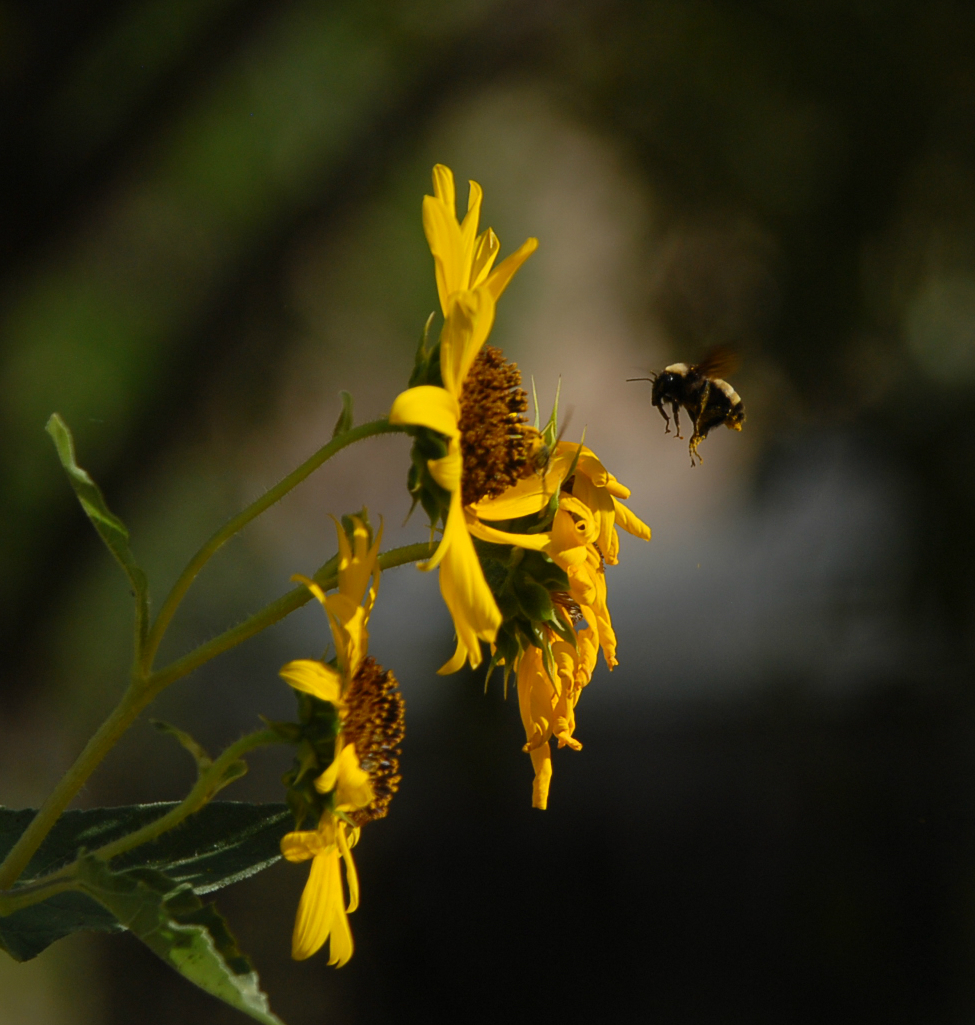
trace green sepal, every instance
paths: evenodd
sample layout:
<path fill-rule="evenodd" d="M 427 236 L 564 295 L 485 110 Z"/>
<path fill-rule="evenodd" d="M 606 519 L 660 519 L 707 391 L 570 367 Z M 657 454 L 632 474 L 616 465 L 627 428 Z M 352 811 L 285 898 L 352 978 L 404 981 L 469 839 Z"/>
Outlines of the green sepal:
<path fill-rule="evenodd" d="M 408 475 L 408 489 L 414 500 L 414 506 L 419 501 L 427 515 L 431 524 L 436 524 L 442 520 L 445 522 L 450 508 L 450 493 L 439 485 L 429 471 L 429 461 L 441 459 L 447 455 L 448 449 L 447 441 L 439 433 L 423 427 L 412 427 L 407 431 L 414 439 L 410 454 L 411 466 Z"/>
<path fill-rule="evenodd" d="M 213 760 L 202 746 L 189 733 L 161 720 L 150 720 L 151 725 L 160 732 L 172 737 L 192 756 L 197 766 L 198 774 L 200 774 L 212 765 Z"/>
<path fill-rule="evenodd" d="M 148 629 L 148 586 L 146 574 L 137 564 L 129 546 L 129 533 L 123 522 L 110 511 L 100 490 L 88 473 L 77 465 L 73 437 L 68 427 L 58 414 L 54 412 L 47 422 L 46 429 L 54 443 L 61 463 L 83 509 L 101 538 L 128 578 L 136 606 L 139 646 L 145 641 Z"/>
<path fill-rule="evenodd" d="M 527 550 L 520 566 L 521 571 L 534 581 L 550 591 L 569 591 L 570 584 L 567 572 L 540 552 Z"/>
<path fill-rule="evenodd" d="M 199 777 L 211 767 L 213 761 L 205 750 L 189 733 L 161 720 L 151 720 L 152 725 L 161 732 L 173 737 L 194 759 Z M 242 759 L 237 759 L 225 766 L 219 779 L 213 779 L 208 785 L 208 793 L 211 797 L 248 772 L 248 764 Z"/>
<path fill-rule="evenodd" d="M 431 347 L 427 347 L 431 330 L 436 314 L 435 310 L 429 316 L 425 324 L 416 352 L 413 370 L 409 379 L 408 386 L 413 387 L 428 384 L 442 387 L 442 378 L 440 370 L 440 344 L 439 340 Z"/>
<path fill-rule="evenodd" d="M 342 408 L 333 430 L 332 437 L 334 438 L 349 431 L 352 427 L 354 422 L 353 417 L 353 398 L 350 392 L 341 389 L 340 394 Z"/>
<path fill-rule="evenodd" d="M 518 572 L 514 577 L 512 584 L 513 591 L 520 607 L 528 619 L 534 622 L 551 622 L 555 617 L 554 606 L 548 590 L 540 584 L 534 581 L 523 572 Z"/>
<path fill-rule="evenodd" d="M 113 859 L 115 868 L 152 868 L 164 872 L 178 883 L 186 883 L 198 894 L 206 894 L 253 875 L 280 860 L 280 839 L 291 829 L 292 819 L 286 804 L 257 805 L 235 802 L 211 802 L 171 831 Z M 75 861 L 82 849 L 93 850 L 139 830 L 175 808 L 176 802 L 160 803 L 64 812 L 29 863 L 17 886 L 29 884 Z M 78 930 L 118 931 L 124 927 L 101 906 L 81 892 L 64 892 L 0 918 L 0 945 L 17 961 L 30 960 L 55 941 Z M 15 810 L 0 807 L 0 857 L 7 854 L 36 813 L 33 809 Z"/>
<path fill-rule="evenodd" d="M 314 786 L 314 781 L 334 760 L 335 742 L 341 724 L 335 705 L 303 692 L 295 691 L 298 708 L 298 742 L 293 765 L 281 779 L 287 790 L 287 801 L 298 829 L 307 824 L 316 825 L 324 811 L 331 807 L 331 796 L 320 794 Z"/>
<path fill-rule="evenodd" d="M 164 873 L 150 869 L 133 869 L 117 872 L 95 857 L 86 854 L 78 863 L 77 886 L 99 903 L 170 966 L 200 988 L 264 1025 L 282 1025 L 281 1020 L 271 1012 L 266 995 L 260 990 L 258 977 L 250 962 L 239 949 L 225 921 L 212 904 L 204 905 L 188 885 L 177 883 Z"/>
<path fill-rule="evenodd" d="M 558 415 L 558 408 L 561 389 L 561 377 L 559 377 L 553 407 L 549 419 L 541 433 L 544 445 L 549 449 L 554 448 L 558 437 L 557 419 Z M 537 427 L 537 397 L 535 397 L 536 405 L 536 429 Z M 533 382 L 533 397 L 534 395 L 534 380 Z"/>

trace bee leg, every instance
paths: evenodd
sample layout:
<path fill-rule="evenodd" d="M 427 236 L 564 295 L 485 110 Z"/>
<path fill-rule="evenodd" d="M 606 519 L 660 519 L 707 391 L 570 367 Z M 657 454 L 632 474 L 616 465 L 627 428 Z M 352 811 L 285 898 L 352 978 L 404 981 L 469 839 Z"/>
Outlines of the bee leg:
<path fill-rule="evenodd" d="M 660 414 L 665 421 L 666 425 L 665 429 L 665 433 L 670 433 L 670 419 L 662 405 L 657 406 L 657 407 Z"/>
<path fill-rule="evenodd" d="M 698 463 L 703 463 L 703 458 L 698 451 L 698 445 L 704 438 L 695 430 L 689 443 L 689 452 L 691 460 L 691 465 L 695 467 L 695 457 Z"/>
<path fill-rule="evenodd" d="M 676 431 L 676 438 L 682 440 L 683 440 L 680 434 L 679 411 L 679 406 L 676 402 L 672 404 L 672 409 L 674 416 Z"/>

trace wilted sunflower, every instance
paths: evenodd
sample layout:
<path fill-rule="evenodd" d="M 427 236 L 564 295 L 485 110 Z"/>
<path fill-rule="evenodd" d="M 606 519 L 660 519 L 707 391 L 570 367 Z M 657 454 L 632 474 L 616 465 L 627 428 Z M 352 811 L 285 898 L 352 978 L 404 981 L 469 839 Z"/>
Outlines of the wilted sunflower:
<path fill-rule="evenodd" d="M 520 544 L 538 552 L 534 559 L 520 558 L 515 572 L 511 598 L 501 596 L 506 613 L 495 661 L 516 674 L 519 706 L 526 734 L 525 752 L 530 753 L 535 771 L 533 806 L 546 808 L 551 774 L 551 740 L 579 751 L 581 744 L 574 738 L 576 702 L 592 675 L 600 648 L 610 671 L 617 665 L 616 640 L 607 603 L 605 566 L 618 564 L 619 546 L 617 527 L 648 541 L 651 529 L 621 502 L 631 494 L 602 464 L 592 451 L 579 443 L 558 442 L 545 472 L 528 478 L 496 498 L 481 501 L 472 509 L 478 518 L 473 532 L 483 540 L 504 545 L 518 534 L 490 527 L 486 521 L 521 521 L 554 508 L 545 530 L 523 537 Z"/>

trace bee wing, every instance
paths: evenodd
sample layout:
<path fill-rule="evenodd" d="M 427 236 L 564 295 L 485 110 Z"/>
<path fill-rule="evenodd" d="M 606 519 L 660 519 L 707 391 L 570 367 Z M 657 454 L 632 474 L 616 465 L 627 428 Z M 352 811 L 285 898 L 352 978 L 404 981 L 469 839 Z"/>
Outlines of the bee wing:
<path fill-rule="evenodd" d="M 704 377 L 713 378 L 723 378 L 734 373 L 741 366 L 741 357 L 738 352 L 727 346 L 716 346 L 706 353 L 700 363 L 693 366 L 692 370 Z"/>

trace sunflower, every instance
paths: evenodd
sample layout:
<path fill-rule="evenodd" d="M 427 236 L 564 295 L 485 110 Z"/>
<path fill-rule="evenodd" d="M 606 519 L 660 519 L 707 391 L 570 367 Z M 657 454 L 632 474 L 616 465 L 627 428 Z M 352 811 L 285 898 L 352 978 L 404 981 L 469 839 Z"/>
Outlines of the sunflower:
<path fill-rule="evenodd" d="M 529 239 L 497 267 L 493 266 L 501 244 L 491 228 L 477 235 L 482 189 L 471 181 L 467 215 L 458 222 L 452 171 L 440 164 L 433 171 L 434 195 L 423 198 L 423 224 L 434 260 L 438 291 L 445 322 L 434 353 L 421 352 L 412 387 L 395 398 L 389 418 L 392 423 L 413 426 L 415 438 L 411 490 L 423 502 L 434 523 L 444 520 L 443 534 L 434 555 L 418 568 L 428 571 L 439 567 L 441 592 L 457 631 L 457 646 L 453 657 L 440 669 L 440 673 L 452 673 L 467 663 L 476 668 L 482 660 L 481 641 L 493 643 L 502 619 L 472 542 L 470 507 L 486 497 L 497 496 L 533 471 L 533 455 L 539 444 L 537 434 L 522 418 L 528 403 L 515 365 L 507 363 L 498 349 L 484 347 L 494 321 L 496 302 L 518 268 L 537 247 L 537 240 Z"/>
<path fill-rule="evenodd" d="M 616 640 L 607 603 L 605 566 L 619 564 L 618 526 L 643 540 L 650 540 L 650 528 L 622 503 L 631 493 L 603 465 L 592 451 L 582 444 L 559 442 L 544 473 L 525 480 L 494 499 L 486 499 L 476 504 L 474 533 L 483 540 L 499 544 L 511 543 L 516 534 L 490 526 L 486 521 L 517 520 L 556 506 L 547 530 L 523 539 L 564 574 L 565 588 L 553 583 L 554 575 L 534 569 L 549 598 L 544 617 L 537 616 L 525 626 L 523 609 L 515 631 L 507 628 L 502 659 L 516 675 L 520 711 L 526 734 L 525 751 L 530 754 L 534 768 L 533 807 L 546 808 L 551 776 L 551 740 L 579 751 L 581 744 L 574 738 L 576 705 L 582 690 L 591 680 L 600 648 L 610 671 L 617 665 Z"/>
<path fill-rule="evenodd" d="M 335 665 L 313 660 L 295 660 L 282 667 L 281 676 L 302 696 L 304 736 L 296 767 L 286 778 L 290 785 L 289 798 L 302 820 L 314 807 L 318 815 L 316 829 L 291 831 L 281 841 L 282 855 L 291 862 L 312 861 L 310 874 L 299 904 L 292 941 L 292 957 L 307 959 L 330 940 L 330 964 L 341 966 L 352 956 L 353 942 L 347 916 L 359 905 L 358 878 L 351 852 L 365 823 L 384 816 L 400 782 L 398 756 L 403 734 L 404 705 L 394 676 L 368 655 L 368 621 L 379 585 L 378 553 L 379 537 L 373 542 L 365 515 L 349 518 L 349 534 L 337 523 L 339 551 L 338 593 L 326 596 L 314 581 L 299 577 L 325 608 L 336 650 Z M 348 901 L 342 880 L 344 864 Z M 317 773 L 326 754 L 324 770 Z"/>

